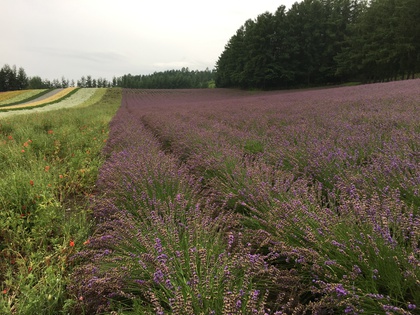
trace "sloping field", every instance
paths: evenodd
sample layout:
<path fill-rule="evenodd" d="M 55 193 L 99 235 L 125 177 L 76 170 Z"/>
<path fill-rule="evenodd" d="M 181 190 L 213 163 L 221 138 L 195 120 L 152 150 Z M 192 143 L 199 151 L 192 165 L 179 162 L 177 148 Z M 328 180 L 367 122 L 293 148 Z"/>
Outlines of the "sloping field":
<path fill-rule="evenodd" d="M 73 265 L 69 260 L 79 250 L 83 248 L 82 242 L 88 238 L 92 220 L 89 208 L 89 199 L 94 190 L 98 168 L 104 160 L 101 151 L 107 139 L 109 122 L 121 104 L 121 89 L 81 89 L 61 102 L 30 110 L 15 111 L 19 116 L 5 117 L 0 114 L 0 315 L 26 315 L 87 314 L 71 311 L 72 303 L 66 289 Z M 65 109 L 40 113 L 39 110 L 54 108 L 60 103 Z M 78 108 L 66 108 L 69 106 L 81 106 Z"/>
<path fill-rule="evenodd" d="M 47 106 L 32 107 L 32 106 L 28 109 L 22 108 L 19 110 L 14 111 L 12 110 L 4 112 L 0 112 L 0 117 L 8 117 L 21 114 L 42 112 L 77 106 L 87 106 L 91 103 L 88 101 L 92 99 L 94 101 L 101 97 L 106 91 L 106 89 L 94 88 L 81 88 L 83 89 L 78 89 L 75 93 L 64 99 L 58 102 L 51 104 Z"/>
<path fill-rule="evenodd" d="M 28 91 L 24 90 L 18 90 L 16 91 L 12 91 L 0 92 L 0 103 L 5 102 L 3 101 L 8 101 L 8 100 L 26 92 Z"/>
<path fill-rule="evenodd" d="M 2 105 L 6 105 L 26 101 L 24 100 L 30 99 L 34 97 L 39 94 L 43 94 L 47 90 L 45 89 L 35 89 L 31 90 L 24 90 L 16 91 L 4 92 L 0 93 L 0 106 Z M 5 94 L 4 96 L 4 100 L 1 100 L 2 97 L 1 97 L 3 93 L 10 93 L 8 98 Z"/>
<path fill-rule="evenodd" d="M 233 90 L 124 90 L 122 105 L 111 123 L 111 134 L 103 153 L 108 157 L 100 171 L 93 211 L 97 225 L 91 238 L 85 242 L 85 249 L 74 258 L 79 263 L 68 289 L 80 311 L 93 314 L 113 311 L 142 314 L 416 314 L 420 305 L 420 137 L 420 85 L 418 80 L 389 83 L 306 91 L 249 92 Z"/>
<path fill-rule="evenodd" d="M 46 105 L 50 103 L 52 103 L 60 99 L 65 97 L 76 89 L 78 89 L 74 87 L 68 87 L 70 88 L 60 89 L 56 89 L 50 92 L 43 95 L 39 98 L 32 100 L 28 102 L 22 103 L 16 105 L 6 106 L 1 107 L 0 110 L 4 110 L 19 109 L 33 107 Z"/>

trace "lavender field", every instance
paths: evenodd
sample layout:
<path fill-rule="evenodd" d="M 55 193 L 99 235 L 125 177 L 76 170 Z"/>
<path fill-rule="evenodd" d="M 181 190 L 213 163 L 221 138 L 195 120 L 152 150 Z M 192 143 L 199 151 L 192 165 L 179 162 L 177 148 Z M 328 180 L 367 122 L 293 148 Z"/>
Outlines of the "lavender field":
<path fill-rule="evenodd" d="M 110 312 L 117 314 L 420 314 L 420 118 L 420 80 L 397 82 L 316 90 L 257 92 L 218 89 L 194 90 L 124 90 L 122 104 L 111 124 L 110 137 L 103 152 L 107 159 L 100 171 L 93 207 L 96 224 L 94 234 L 85 243 L 85 249 L 72 258 L 76 267 L 69 290 L 76 300 L 78 310 L 87 314 Z"/>

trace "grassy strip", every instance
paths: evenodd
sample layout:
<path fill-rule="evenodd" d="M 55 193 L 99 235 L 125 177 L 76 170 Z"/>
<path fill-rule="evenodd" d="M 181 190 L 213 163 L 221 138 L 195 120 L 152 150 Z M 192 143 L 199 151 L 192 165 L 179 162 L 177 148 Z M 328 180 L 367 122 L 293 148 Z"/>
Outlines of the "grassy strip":
<path fill-rule="evenodd" d="M 57 103 L 67 98 L 75 93 L 76 93 L 79 88 L 68 88 L 72 90 L 67 89 L 60 92 L 50 98 L 48 98 L 45 100 L 37 102 L 19 105 L 11 106 L 0 108 L 0 113 L 1 111 L 16 110 L 20 110 L 37 108 L 52 104 Z"/>
<path fill-rule="evenodd" d="M 75 106 L 79 108 L 81 107 L 84 107 L 92 105 L 99 101 L 107 92 L 107 89 L 105 88 L 97 88 L 93 95 L 90 98 L 79 105 Z"/>
<path fill-rule="evenodd" d="M 14 97 L 9 99 L 4 102 L 0 102 L 0 107 L 10 106 L 28 102 L 33 100 L 52 91 L 54 89 L 47 89 L 43 90 L 30 90 L 25 93 L 20 94 Z M 24 94 L 29 94 L 28 98 Z M 21 99 L 21 97 L 25 97 L 26 98 Z M 33 92 L 31 93 L 28 92 Z"/>
<path fill-rule="evenodd" d="M 56 314 L 62 311 L 67 313 L 71 307 L 66 289 L 72 267 L 67 258 L 82 249 L 89 233 L 91 225 L 88 204 L 97 176 L 97 170 L 103 159 L 100 153 L 108 135 L 108 123 L 121 103 L 121 89 L 108 89 L 95 103 L 83 108 L 72 108 L 38 114 L 23 115 L 2 119 L 0 126 L 0 167 L 2 171 L 2 180 L 0 184 L 0 288 L 0 314 Z"/>

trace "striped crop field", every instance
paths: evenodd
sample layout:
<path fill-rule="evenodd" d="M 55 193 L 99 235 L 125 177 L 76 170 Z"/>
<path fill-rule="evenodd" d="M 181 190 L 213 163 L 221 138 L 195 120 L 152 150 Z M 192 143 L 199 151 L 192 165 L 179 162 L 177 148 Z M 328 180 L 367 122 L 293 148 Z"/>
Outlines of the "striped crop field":
<path fill-rule="evenodd" d="M 106 89 L 98 88 L 80 88 L 73 93 L 67 97 L 54 103 L 47 106 L 30 106 L 28 109 L 24 108 L 20 108 L 20 110 L 12 110 L 1 112 L 0 110 L 0 117 L 7 117 L 24 114 L 31 113 L 38 113 L 47 111 L 56 110 L 72 107 L 78 106 L 88 106 L 97 100 L 106 93 Z"/>
<path fill-rule="evenodd" d="M 47 90 L 43 89 L 33 89 L 31 90 L 22 90 L 16 91 L 0 92 L 0 106 L 2 105 L 6 105 L 14 103 L 22 102 L 26 100 L 36 96 L 36 95 L 44 93 Z"/>
<path fill-rule="evenodd" d="M 12 91 L 0 92 L 0 102 L 8 101 L 10 99 L 15 97 L 19 95 L 27 92 L 27 90 L 19 90 L 15 91 Z"/>
<path fill-rule="evenodd" d="M 74 87 L 67 87 L 69 88 L 53 90 L 54 91 L 51 96 L 46 97 L 42 97 L 42 99 L 40 100 L 34 100 L 27 103 L 22 103 L 14 105 L 8 106 L 1 106 L 0 110 L 9 110 L 26 108 L 40 106 L 55 102 L 67 96 L 72 92 L 78 88 Z"/>
<path fill-rule="evenodd" d="M 103 151 L 107 158 L 99 170 L 93 209 L 96 225 L 91 236 L 71 261 L 75 266 L 66 290 L 73 299 L 74 313 L 100 314 L 108 312 L 128 314 L 418 314 L 420 303 L 420 126 L 418 116 L 420 109 L 420 80 L 316 90 L 258 92 L 219 89 L 193 90 L 123 90 L 122 105 L 111 122 L 110 136 Z"/>

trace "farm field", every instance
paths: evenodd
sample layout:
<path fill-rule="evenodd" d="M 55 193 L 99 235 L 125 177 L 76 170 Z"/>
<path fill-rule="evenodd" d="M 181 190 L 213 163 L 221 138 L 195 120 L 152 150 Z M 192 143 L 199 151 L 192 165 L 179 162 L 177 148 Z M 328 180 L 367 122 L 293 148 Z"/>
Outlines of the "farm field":
<path fill-rule="evenodd" d="M 44 102 L 40 101 L 35 102 L 43 102 L 33 107 L 33 103 L 26 104 L 22 104 L 21 107 L 17 107 L 18 110 L 14 110 L 17 105 L 11 106 L 9 110 L 5 111 L 0 111 L 0 118 L 4 117 L 9 117 L 17 115 L 26 114 L 31 114 L 73 107 L 78 106 L 89 106 L 92 100 L 95 100 L 106 92 L 106 89 L 96 88 L 81 88 L 73 91 L 70 95 L 64 96 L 64 98 L 51 103 L 46 99 L 51 99 L 46 95 L 47 97 Z M 26 109 L 26 105 L 29 105 Z M 0 106 L 0 110 L 2 109 Z"/>
<path fill-rule="evenodd" d="M 327 89 L 298 91 L 249 92 L 236 90 L 123 90 L 122 104 L 110 124 L 110 136 L 102 153 L 107 158 L 99 170 L 92 207 L 95 224 L 92 235 L 84 243 L 83 250 L 69 258 L 74 267 L 66 291 L 73 299 L 71 305 L 74 313 L 99 314 L 110 312 L 120 314 L 418 314 L 420 306 L 420 194 L 420 87 L 419 80 Z"/>
<path fill-rule="evenodd" d="M 0 108 L 5 106 L 9 106 L 14 104 L 21 103 L 35 99 L 49 92 L 49 90 L 45 89 L 31 89 L 29 90 L 21 90 L 4 92 L 0 92 Z"/>
<path fill-rule="evenodd" d="M 26 102 L 24 101 L 11 104 L 5 104 L 0 107 L 0 111 L 14 110 L 18 109 L 33 108 L 39 106 L 44 106 L 53 103 L 57 102 L 69 96 L 73 93 L 77 91 L 77 88 L 73 87 L 62 89 L 55 89 L 51 91 L 46 91 L 49 92 L 33 100 Z"/>
<path fill-rule="evenodd" d="M 91 233 L 92 221 L 88 205 L 90 196 L 94 190 L 98 167 L 103 163 L 101 151 L 108 137 L 108 125 L 121 103 L 121 89 L 80 89 L 75 93 L 61 101 L 41 108 L 4 112 L 0 113 L 0 168 L 1 172 L 0 191 L 0 314 L 69 314 L 72 309 L 72 297 L 68 295 L 66 288 L 73 265 L 69 262 L 69 258 L 83 248 L 83 243 Z"/>

